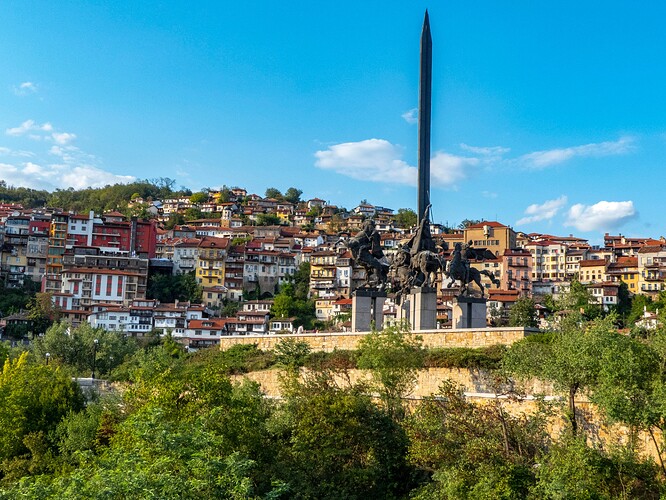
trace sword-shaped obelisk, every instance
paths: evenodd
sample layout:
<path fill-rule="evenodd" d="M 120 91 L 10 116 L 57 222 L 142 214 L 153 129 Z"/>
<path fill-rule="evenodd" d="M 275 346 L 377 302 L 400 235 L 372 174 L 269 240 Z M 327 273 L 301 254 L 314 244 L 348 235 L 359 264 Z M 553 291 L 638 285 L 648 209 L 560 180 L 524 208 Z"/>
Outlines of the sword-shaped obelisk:
<path fill-rule="evenodd" d="M 427 216 L 426 211 L 430 203 L 430 150 L 431 128 L 431 95 L 432 73 L 432 43 L 428 13 L 426 9 L 421 38 L 420 63 L 420 75 L 418 121 L 418 197 L 417 201 L 418 207 L 418 219 L 419 223 Z"/>

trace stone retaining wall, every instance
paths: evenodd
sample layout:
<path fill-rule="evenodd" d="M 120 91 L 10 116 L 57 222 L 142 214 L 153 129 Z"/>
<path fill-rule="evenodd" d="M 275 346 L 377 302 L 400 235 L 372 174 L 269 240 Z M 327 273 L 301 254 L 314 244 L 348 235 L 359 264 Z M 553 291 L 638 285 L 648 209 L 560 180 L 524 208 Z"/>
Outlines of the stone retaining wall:
<path fill-rule="evenodd" d="M 455 369 L 447 368 L 426 368 L 418 371 L 416 383 L 413 392 L 407 396 L 419 399 L 436 394 L 442 381 L 449 380 L 463 388 L 466 393 L 483 394 L 494 394 L 496 384 L 492 373 L 486 370 Z M 268 369 L 234 377 L 238 380 L 245 378 L 255 381 L 261 386 L 261 390 L 269 397 L 280 397 L 279 369 Z M 518 388 L 523 394 L 542 394 L 550 397 L 554 394 L 551 385 L 535 379 Z M 369 379 L 369 373 L 363 370 L 351 369 L 346 371 L 344 376 L 339 376 L 341 385 L 348 383 L 355 384 L 360 381 Z"/>
<path fill-rule="evenodd" d="M 423 331 L 417 333 L 422 337 L 424 347 L 434 348 L 441 347 L 464 347 L 475 348 L 499 344 L 509 345 L 529 335 L 540 331 L 536 329 L 517 327 L 506 327 L 502 328 L 462 329 L 455 329 Z M 237 335 L 221 338 L 220 346 L 223 351 L 236 344 L 257 344 L 259 349 L 266 350 L 272 350 L 279 341 L 285 338 L 289 338 L 307 342 L 313 351 L 355 350 L 358 342 L 362 338 L 370 332 L 340 333 L 322 333 L 291 334 L 281 335 Z"/>
<path fill-rule="evenodd" d="M 416 400 L 437 394 L 440 384 L 447 379 L 463 387 L 468 399 L 479 404 L 486 404 L 500 398 L 504 410 L 513 415 L 530 414 L 537 410 L 537 403 L 532 395 L 537 394 L 546 396 L 547 400 L 555 401 L 562 405 L 562 410 L 549 420 L 549 432 L 555 437 L 570 426 L 564 415 L 564 408 L 567 402 L 565 398 L 554 392 L 551 385 L 535 379 L 524 384 L 519 388 L 526 397 L 522 399 L 514 399 L 498 395 L 495 391 L 492 373 L 484 370 L 433 368 L 419 370 L 413 392 L 406 398 Z M 582 394 L 576 400 L 580 428 L 586 430 L 588 439 L 592 442 L 605 447 L 628 442 L 630 435 L 629 430 L 626 426 L 606 424 L 595 406 Z M 257 382 L 266 396 L 272 398 L 280 398 L 280 369 L 270 369 L 231 377 L 237 381 L 248 379 Z M 638 449 L 646 455 L 658 459 L 651 437 L 645 432 L 639 432 L 635 437 Z M 369 380 L 370 374 L 366 371 L 353 369 L 340 376 L 337 382 L 342 386 L 356 383 L 362 380 Z M 661 432 L 656 432 L 657 441 L 661 442 Z"/>

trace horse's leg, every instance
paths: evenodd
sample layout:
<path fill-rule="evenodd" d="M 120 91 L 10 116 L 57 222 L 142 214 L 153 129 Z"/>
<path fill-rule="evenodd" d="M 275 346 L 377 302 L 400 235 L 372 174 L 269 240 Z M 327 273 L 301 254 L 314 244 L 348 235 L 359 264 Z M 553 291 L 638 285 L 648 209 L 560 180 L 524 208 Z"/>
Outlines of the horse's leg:
<path fill-rule="evenodd" d="M 481 276 L 479 275 L 475 277 L 475 282 L 479 287 L 481 291 L 481 297 L 483 298 L 485 294 L 485 288 L 482 284 Z"/>

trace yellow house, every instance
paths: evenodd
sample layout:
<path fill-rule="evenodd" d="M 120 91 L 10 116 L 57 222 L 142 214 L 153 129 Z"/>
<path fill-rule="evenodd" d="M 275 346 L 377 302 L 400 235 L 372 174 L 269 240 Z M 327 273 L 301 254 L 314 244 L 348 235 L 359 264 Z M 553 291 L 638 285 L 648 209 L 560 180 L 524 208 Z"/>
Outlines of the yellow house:
<path fill-rule="evenodd" d="M 639 282 L 638 259 L 637 257 L 630 257 L 625 256 L 621 257 L 618 257 L 617 261 L 608 265 L 607 274 L 609 279 L 614 282 L 624 282 L 627 286 L 630 293 L 635 294 L 639 292 Z"/>
<path fill-rule="evenodd" d="M 331 319 L 334 315 L 334 303 L 336 300 L 336 298 L 329 298 L 325 299 L 317 299 L 315 302 L 315 307 L 316 315 L 317 319 L 324 321 Z"/>
<path fill-rule="evenodd" d="M 590 260 L 581 260 L 579 263 L 579 281 L 582 283 L 600 283 L 607 280 L 606 271 L 606 263 L 605 259 L 594 259 Z"/>
<path fill-rule="evenodd" d="M 197 248 L 196 269 L 196 276 L 197 282 L 205 288 L 218 286 L 220 287 L 224 286 L 225 272 L 225 263 L 227 252 L 230 242 L 229 238 L 218 238 L 206 236 L 202 239 Z"/>
<path fill-rule="evenodd" d="M 515 231 L 507 226 L 495 221 L 486 221 L 471 225 L 464 229 L 464 242 L 468 243 L 471 242 L 472 246 L 476 248 L 486 248 L 498 257 L 502 256 L 505 250 L 516 248 L 517 235 Z"/>

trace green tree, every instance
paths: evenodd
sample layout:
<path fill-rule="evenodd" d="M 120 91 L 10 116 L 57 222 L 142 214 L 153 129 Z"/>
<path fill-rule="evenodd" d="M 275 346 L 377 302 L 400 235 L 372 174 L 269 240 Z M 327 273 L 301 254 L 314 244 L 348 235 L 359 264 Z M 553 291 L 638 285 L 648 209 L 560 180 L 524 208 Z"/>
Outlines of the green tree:
<path fill-rule="evenodd" d="M 612 325 L 613 317 L 584 324 L 580 313 L 571 313 L 561 320 L 549 343 L 534 342 L 528 337 L 512 345 L 505 355 L 504 366 L 511 373 L 523 378 L 535 377 L 553 382 L 555 390 L 563 391 L 567 394 L 568 408 L 567 417 L 571 425 L 572 433 L 576 434 L 578 427 L 575 397 L 579 392 L 589 387 L 595 382 L 599 369 L 601 354 L 608 332 Z"/>
<path fill-rule="evenodd" d="M 55 366 L 71 367 L 78 375 L 89 376 L 94 366 L 98 375 L 105 376 L 122 363 L 136 351 L 138 347 L 134 338 L 125 336 L 122 332 L 108 331 L 102 328 L 94 328 L 85 322 L 74 329 L 68 322 L 62 321 L 51 326 L 42 337 L 35 340 L 33 346 L 33 351 L 37 359 L 46 361 L 46 353 L 49 353 L 49 362 Z"/>
<path fill-rule="evenodd" d="M 16 359 L 6 361 L 0 378 L 0 455 L 3 469 L 14 468 L 10 461 L 30 452 L 30 446 L 35 450 L 40 447 L 35 440 L 39 441 L 43 444 L 48 434 L 55 429 L 60 420 L 70 411 L 79 411 L 83 406 L 83 397 L 77 384 L 66 374 L 60 370 L 43 365 L 34 364 L 29 361 L 29 353 L 25 352 Z M 50 443 L 46 442 L 45 446 L 50 447 Z"/>
<path fill-rule="evenodd" d="M 658 478 L 654 464 L 625 449 L 613 449 L 607 454 L 600 449 L 588 446 L 584 437 L 569 437 L 553 444 L 535 469 L 537 481 L 532 489 L 530 498 L 541 499 L 579 499 L 584 500 L 607 499 L 637 499 L 658 500 L 663 487 Z"/>
<path fill-rule="evenodd" d="M 35 297 L 35 292 L 39 290 L 39 289 L 35 287 L 36 283 L 29 279 L 26 279 L 22 288 L 7 288 L 2 280 L 0 280 L 0 318 L 12 314 L 17 313 L 22 310 L 26 309 L 31 299 Z"/>
<path fill-rule="evenodd" d="M 286 290 L 283 289 L 280 293 L 275 296 L 271 308 L 271 316 L 278 318 L 287 318 L 291 317 L 295 308 L 295 301 L 293 297 L 293 290 L 291 294 Z"/>
<path fill-rule="evenodd" d="M 422 367 L 424 354 L 421 347 L 422 337 L 413 336 L 406 325 L 386 327 L 382 332 L 374 330 L 359 341 L 358 346 L 358 368 L 370 370 L 374 389 L 378 391 L 379 395 L 389 414 L 395 418 L 400 419 L 404 413 L 403 402 L 402 398 L 412 391 L 415 383 L 417 370 Z"/>
<path fill-rule="evenodd" d="M 666 477 L 666 469 L 663 459 L 663 448 L 659 444 L 655 436 L 656 430 L 663 431 L 666 421 L 665 403 L 666 388 L 663 384 L 658 352 L 649 345 L 610 330 L 606 335 L 600 362 L 598 377 L 591 393 L 591 398 L 611 422 L 622 422 L 632 430 L 632 449 L 635 444 L 633 440 L 635 430 L 645 430 L 650 434 L 664 474 Z"/>
<path fill-rule="evenodd" d="M 537 313 L 535 303 L 533 299 L 529 297 L 520 297 L 512 306 L 509 312 L 509 326 L 526 327 L 534 328 L 538 326 L 537 317 Z"/>
<path fill-rule="evenodd" d="M 185 217 L 180 213 L 171 213 L 165 223 L 165 229 L 170 230 L 176 226 L 185 224 Z"/>
<path fill-rule="evenodd" d="M 561 295 L 559 299 L 556 303 L 557 310 L 563 312 L 576 312 L 580 311 L 586 320 L 594 319 L 600 316 L 602 311 L 600 305 L 596 304 L 594 298 L 585 285 L 574 279 L 571 282 L 570 287 L 568 292 Z"/>
<path fill-rule="evenodd" d="M 192 194 L 189 198 L 190 202 L 193 204 L 200 204 L 205 203 L 207 202 L 209 197 L 208 192 L 197 192 Z"/>
<path fill-rule="evenodd" d="M 314 300 L 308 298 L 309 288 L 309 263 L 303 263 L 292 277 L 290 281 L 282 286 L 279 293 L 273 298 L 274 302 L 271 311 L 272 316 L 282 318 L 293 317 L 297 318 L 294 323 L 297 326 L 303 326 L 307 329 L 311 329 L 316 318 Z"/>
<path fill-rule="evenodd" d="M 310 345 L 306 342 L 288 338 L 282 340 L 276 344 L 274 351 L 278 365 L 290 370 L 296 370 L 305 365 L 306 360 L 311 351 Z"/>
<path fill-rule="evenodd" d="M 30 299 L 27 307 L 28 311 L 28 317 L 32 322 L 33 334 L 40 334 L 45 332 L 50 325 L 59 320 L 62 314 L 59 308 L 54 305 L 53 301 L 52 294 L 48 293 L 37 293 L 34 298 Z"/>
<path fill-rule="evenodd" d="M 318 205 L 314 205 L 306 214 L 306 216 L 311 217 L 318 217 L 322 214 L 323 208 Z"/>
<path fill-rule="evenodd" d="M 263 226 L 280 225 L 281 221 L 280 217 L 275 214 L 271 213 L 264 214 L 259 214 L 257 217 L 257 225 Z"/>
<path fill-rule="evenodd" d="M 176 300 L 197 303 L 201 303 L 203 289 L 196 281 L 195 274 L 192 272 L 187 274 L 177 275 L 153 274 L 149 276 L 147 292 L 147 297 L 158 300 L 164 303 L 172 303 Z"/>
<path fill-rule="evenodd" d="M 311 268 L 309 262 L 302 262 L 299 267 L 293 275 L 294 295 L 295 298 L 303 300 L 307 299 L 309 295 L 310 274 Z"/>
<path fill-rule="evenodd" d="M 465 219 L 458 225 L 458 229 L 465 229 L 470 226 L 478 224 L 482 222 L 481 220 L 471 219 Z"/>
<path fill-rule="evenodd" d="M 643 315 L 645 311 L 654 312 L 656 308 L 651 297 L 644 295 L 636 295 L 632 298 L 630 311 L 627 318 L 627 326 L 633 326 Z"/>
<path fill-rule="evenodd" d="M 102 494 L 111 498 L 229 498 L 277 498 L 287 493 L 284 482 L 270 476 L 272 469 L 271 457 L 276 454 L 266 427 L 270 407 L 254 383 L 234 386 L 221 371 L 208 366 L 188 372 L 183 365 L 181 369 L 162 371 L 149 381 L 137 383 L 124 394 L 123 411 L 129 415 L 116 425 L 108 446 L 98 450 L 99 456 L 86 451 L 91 442 L 85 439 L 80 442 L 82 459 L 75 469 L 68 468 L 57 478 L 38 477 L 24 481 L 14 488 L 14 496 L 25 498 L 97 498 Z M 93 424 L 82 426 L 88 434 Z"/>
<path fill-rule="evenodd" d="M 398 227 L 407 229 L 416 226 L 418 222 L 418 217 L 415 211 L 411 209 L 407 208 L 400 208 L 395 216 L 395 221 Z"/>
<path fill-rule="evenodd" d="M 410 487 L 410 471 L 405 462 L 407 441 L 403 429 L 382 409 L 377 407 L 361 388 L 350 387 L 344 388 L 338 387 L 328 378 L 310 378 L 300 382 L 296 377 L 290 377 L 284 390 L 285 404 L 277 413 L 271 427 L 280 438 L 279 445 L 280 452 L 276 466 L 279 477 L 289 478 L 290 493 L 294 498 L 351 499 L 380 498 L 402 498 Z"/>
<path fill-rule="evenodd" d="M 265 194 L 265 198 L 275 198 L 273 199 L 281 200 L 283 197 L 282 193 L 277 189 L 273 187 L 271 187 L 266 189 Z"/>
<path fill-rule="evenodd" d="M 233 317 L 238 312 L 239 308 L 239 303 L 235 301 L 226 299 L 224 301 L 222 310 L 220 312 L 221 317 Z"/>
<path fill-rule="evenodd" d="M 423 500 L 432 498 L 489 499 L 509 499 L 528 498 L 529 489 L 536 483 L 534 471 L 536 463 L 546 451 L 549 441 L 547 429 L 548 409 L 540 406 L 537 411 L 529 414 L 524 413 L 517 417 L 509 414 L 504 410 L 501 400 L 496 399 L 486 404 L 477 405 L 466 399 L 461 388 L 448 381 L 441 383 L 438 393 L 420 402 L 405 423 L 410 443 L 408 456 L 410 461 L 422 471 L 432 476 L 432 480 L 414 492 L 410 497 Z"/>
<path fill-rule="evenodd" d="M 300 202 L 300 197 L 303 192 L 303 191 L 294 187 L 289 187 L 286 191 L 284 195 L 284 199 L 289 202 L 292 203 L 296 204 Z"/>
<path fill-rule="evenodd" d="M 184 212 L 183 216 L 185 221 L 199 220 L 199 219 L 203 218 L 203 213 L 200 208 L 196 207 L 190 207 Z"/>

